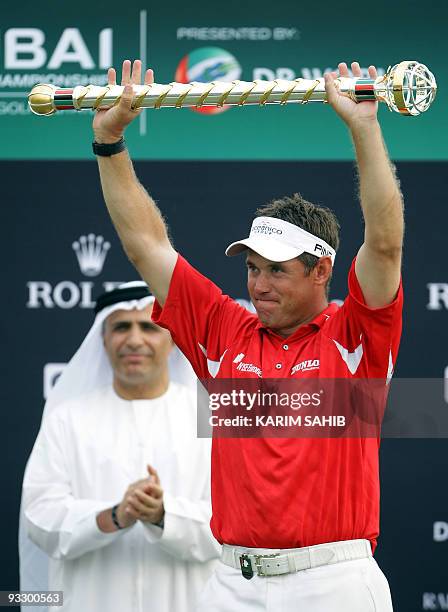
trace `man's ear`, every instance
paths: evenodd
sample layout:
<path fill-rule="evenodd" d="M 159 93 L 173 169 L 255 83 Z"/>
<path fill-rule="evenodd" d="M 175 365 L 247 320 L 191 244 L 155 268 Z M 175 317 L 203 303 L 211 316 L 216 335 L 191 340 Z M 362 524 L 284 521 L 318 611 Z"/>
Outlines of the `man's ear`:
<path fill-rule="evenodd" d="M 316 284 L 325 286 L 331 277 L 332 273 L 332 263 L 330 257 L 325 256 L 320 258 L 313 270 L 313 274 Z"/>

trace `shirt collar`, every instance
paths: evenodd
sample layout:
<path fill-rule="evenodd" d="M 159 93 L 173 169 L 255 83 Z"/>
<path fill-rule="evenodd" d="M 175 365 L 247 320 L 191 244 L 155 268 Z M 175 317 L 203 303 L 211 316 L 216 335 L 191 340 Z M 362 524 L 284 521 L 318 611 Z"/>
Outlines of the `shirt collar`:
<path fill-rule="evenodd" d="M 324 310 L 317 314 L 313 320 L 305 324 L 299 326 L 299 328 L 292 334 L 288 336 L 288 340 L 295 340 L 305 335 L 311 331 L 311 326 L 320 329 L 325 323 L 338 309 L 338 305 L 335 303 L 330 303 Z M 284 340 L 286 339 L 280 336 L 274 331 L 264 326 L 258 318 L 257 329 L 263 330 L 272 335 L 281 338 Z"/>

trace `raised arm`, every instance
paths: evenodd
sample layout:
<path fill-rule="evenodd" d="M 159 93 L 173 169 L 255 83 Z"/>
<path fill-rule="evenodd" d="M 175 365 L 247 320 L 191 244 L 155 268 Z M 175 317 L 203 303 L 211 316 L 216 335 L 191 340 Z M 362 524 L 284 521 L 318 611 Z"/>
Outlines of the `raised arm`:
<path fill-rule="evenodd" d="M 148 284 L 159 303 L 163 305 L 166 299 L 172 274 L 177 260 L 177 255 L 169 240 L 166 227 L 161 214 L 155 203 L 136 177 L 132 163 L 126 150 L 110 156 L 97 156 L 103 194 L 110 215 L 127 255 L 142 277 Z M 120 140 L 124 134 L 125 128 L 142 112 L 131 110 L 132 84 L 141 84 L 141 62 L 136 59 L 131 68 L 131 62 L 127 60 L 123 63 L 122 74 L 122 83 L 125 89 L 119 104 L 107 110 L 98 110 L 93 121 L 93 128 L 96 142 L 100 144 L 112 144 Z M 108 84 L 113 85 L 116 81 L 116 72 L 112 67 L 108 73 Z M 153 83 L 153 73 L 149 69 L 145 75 L 145 84 Z"/>
<path fill-rule="evenodd" d="M 364 241 L 358 253 L 356 263 L 356 274 L 368 306 L 375 308 L 384 306 L 393 301 L 399 287 L 404 226 L 402 197 L 396 177 L 394 168 L 388 156 L 377 117 L 377 102 L 367 101 L 357 104 L 346 97 L 339 95 L 334 80 L 336 73 L 325 75 L 328 100 L 350 129 L 355 148 L 359 173 L 361 205 L 365 223 Z M 347 65 L 342 63 L 338 65 L 340 77 L 349 76 Z M 354 77 L 361 76 L 361 68 L 355 61 L 351 66 Z M 369 66 L 369 76 L 376 79 L 377 73 L 375 67 Z"/>

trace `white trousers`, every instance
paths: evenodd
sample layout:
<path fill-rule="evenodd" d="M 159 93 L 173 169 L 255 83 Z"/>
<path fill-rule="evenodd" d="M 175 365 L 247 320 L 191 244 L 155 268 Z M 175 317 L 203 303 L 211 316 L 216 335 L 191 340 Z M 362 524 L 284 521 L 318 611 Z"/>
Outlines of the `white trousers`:
<path fill-rule="evenodd" d="M 255 575 L 249 580 L 245 579 L 239 571 L 220 562 L 216 570 L 207 583 L 198 604 L 197 612 L 393 612 L 388 581 L 374 559 L 370 557 L 362 559 L 339 562 L 280 576 L 262 577 Z"/>

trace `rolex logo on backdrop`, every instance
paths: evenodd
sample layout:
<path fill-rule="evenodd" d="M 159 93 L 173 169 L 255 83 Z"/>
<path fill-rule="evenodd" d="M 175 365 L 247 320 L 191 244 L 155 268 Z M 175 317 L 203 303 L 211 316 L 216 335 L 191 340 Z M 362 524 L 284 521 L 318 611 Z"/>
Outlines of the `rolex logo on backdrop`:
<path fill-rule="evenodd" d="M 110 243 L 104 240 L 103 236 L 99 235 L 90 234 L 87 236 L 81 236 L 77 241 L 73 242 L 72 247 L 76 254 L 80 269 L 83 274 L 90 277 L 97 276 L 102 272 L 107 253 L 110 248 Z"/>
<path fill-rule="evenodd" d="M 76 308 L 90 309 L 94 307 L 93 295 L 113 289 L 124 281 L 104 281 L 98 287 L 93 280 L 62 280 L 54 284 L 44 280 L 27 281 L 27 300 L 26 307 L 32 309 L 47 309 L 58 308 L 66 310 Z M 88 233 L 78 237 L 71 245 L 81 274 L 90 279 L 98 276 L 102 273 L 111 244 L 100 234 Z"/>
<path fill-rule="evenodd" d="M 444 282 L 431 282 L 426 285 L 428 292 L 428 301 L 426 307 L 429 310 L 448 310 L 448 283 Z"/>

